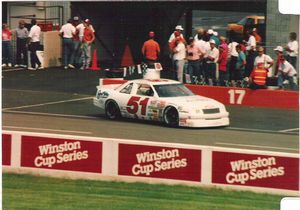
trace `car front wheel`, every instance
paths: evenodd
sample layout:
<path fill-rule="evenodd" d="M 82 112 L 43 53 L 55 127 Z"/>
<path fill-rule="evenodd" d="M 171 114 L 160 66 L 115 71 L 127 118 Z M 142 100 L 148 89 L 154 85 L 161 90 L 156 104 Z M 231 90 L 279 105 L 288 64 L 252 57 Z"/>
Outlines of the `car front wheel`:
<path fill-rule="evenodd" d="M 120 110 L 116 102 L 111 100 L 106 103 L 105 110 L 105 114 L 107 118 L 112 120 L 120 118 L 121 114 L 120 115 Z"/>
<path fill-rule="evenodd" d="M 177 110 L 176 109 L 176 108 L 169 106 L 171 107 L 167 107 L 164 112 L 163 119 L 164 119 L 164 123 L 168 126 L 173 127 L 177 127 L 179 124 L 179 115 Z"/>

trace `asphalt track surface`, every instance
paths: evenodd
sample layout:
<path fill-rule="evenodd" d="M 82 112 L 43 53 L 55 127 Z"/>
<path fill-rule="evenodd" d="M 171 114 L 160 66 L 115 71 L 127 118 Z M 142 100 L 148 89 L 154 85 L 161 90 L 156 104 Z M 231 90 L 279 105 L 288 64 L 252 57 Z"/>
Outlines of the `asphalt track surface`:
<path fill-rule="evenodd" d="M 93 105 L 92 100 L 99 82 L 99 77 L 103 76 L 103 72 L 97 71 L 66 70 L 59 68 L 50 68 L 52 69 L 32 71 L 20 69 L 2 70 L 2 130 L 9 130 L 64 134 L 80 136 L 86 136 L 131 139 L 137 140 L 202 145 L 270 151 L 277 151 L 291 153 L 299 153 L 299 110 L 292 110 L 274 109 L 250 107 L 227 106 L 230 116 L 231 123 L 230 127 L 197 129 L 185 128 L 172 128 L 166 127 L 159 123 L 126 119 L 121 119 L 117 121 L 111 121 L 106 119 L 103 112 Z"/>

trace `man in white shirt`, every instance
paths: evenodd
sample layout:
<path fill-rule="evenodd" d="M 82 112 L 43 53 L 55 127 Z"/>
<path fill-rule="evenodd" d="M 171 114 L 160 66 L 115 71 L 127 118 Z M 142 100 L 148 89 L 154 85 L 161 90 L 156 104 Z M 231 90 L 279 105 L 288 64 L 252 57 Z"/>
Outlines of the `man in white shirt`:
<path fill-rule="evenodd" d="M 258 52 L 258 56 L 255 58 L 254 63 L 254 68 L 263 68 L 267 70 L 268 70 L 268 77 L 272 77 L 273 73 L 272 71 L 272 67 L 274 63 L 273 59 L 268 55 L 264 54 L 264 48 L 262 47 L 258 47 L 257 52 Z"/>
<path fill-rule="evenodd" d="M 297 59 L 298 51 L 298 43 L 296 39 L 297 39 L 297 34 L 295 32 L 291 32 L 289 38 L 290 40 L 285 48 L 286 50 L 288 55 L 287 59 L 289 63 L 293 65 L 294 68 L 296 68 Z"/>
<path fill-rule="evenodd" d="M 216 43 L 215 40 L 212 39 L 209 41 L 210 45 L 210 49 L 207 53 L 207 59 L 206 57 L 207 62 L 206 76 L 208 84 L 211 86 L 216 82 L 216 77 L 217 65 L 216 65 L 219 58 L 219 51 L 216 47 Z"/>
<path fill-rule="evenodd" d="M 32 19 L 31 22 L 32 26 L 30 30 L 28 35 L 29 49 L 31 53 L 30 55 L 31 61 L 31 68 L 29 65 L 28 68 L 30 70 L 42 69 L 41 63 L 38 58 L 36 52 L 40 47 L 40 40 L 41 28 L 37 25 L 37 21 L 34 19 Z M 37 63 L 37 67 L 36 65 Z"/>
<path fill-rule="evenodd" d="M 183 71 L 185 62 L 186 54 L 186 48 L 183 40 L 180 36 L 176 38 L 177 45 L 173 50 L 173 62 L 174 62 L 177 73 L 177 78 L 182 84 L 183 82 Z"/>
<path fill-rule="evenodd" d="M 250 76 L 251 72 L 252 72 L 254 63 L 256 47 L 256 40 L 252 30 L 246 32 L 248 36 L 248 41 L 246 42 L 245 40 L 244 42 L 246 45 L 246 50 L 247 52 L 246 57 L 246 61 L 245 76 Z"/>
<path fill-rule="evenodd" d="M 287 61 L 284 55 L 283 54 L 280 58 L 280 62 L 281 61 L 278 68 L 278 84 L 279 88 L 282 88 L 283 86 L 284 80 L 287 80 L 289 84 L 289 88 L 292 90 L 297 90 L 297 72 L 293 66 Z"/>
<path fill-rule="evenodd" d="M 73 66 L 74 56 L 73 52 L 74 50 L 73 36 L 74 36 L 76 32 L 76 28 L 72 25 L 72 21 L 70 18 L 67 23 L 63 25 L 59 33 L 59 34 L 63 39 L 63 64 L 65 69 L 68 69 L 68 67 L 74 69 L 75 67 Z"/>

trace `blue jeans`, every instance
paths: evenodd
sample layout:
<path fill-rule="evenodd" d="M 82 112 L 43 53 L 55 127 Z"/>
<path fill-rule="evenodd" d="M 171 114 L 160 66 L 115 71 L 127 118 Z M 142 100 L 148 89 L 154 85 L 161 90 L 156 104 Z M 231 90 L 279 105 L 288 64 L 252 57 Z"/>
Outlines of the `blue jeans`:
<path fill-rule="evenodd" d="M 200 61 L 198 60 L 194 61 L 188 61 L 188 74 L 190 75 L 191 81 L 194 85 L 195 83 L 195 78 L 193 77 L 198 77 L 199 79 L 200 69 Z"/>
<path fill-rule="evenodd" d="M 287 57 L 287 61 L 295 68 L 296 68 L 297 58 L 296 56 L 292 56 L 288 55 Z"/>
<path fill-rule="evenodd" d="M 74 46 L 74 50 L 73 54 L 74 62 L 76 65 L 80 66 L 82 61 L 81 58 L 82 51 L 81 48 L 81 44 L 83 44 L 79 41 L 75 41 L 73 42 Z"/>
<path fill-rule="evenodd" d="M 286 76 L 282 74 L 280 74 L 278 75 L 278 79 L 277 81 L 278 87 L 282 88 L 283 86 L 283 82 L 284 80 L 288 80 L 289 82 L 289 89 L 292 90 L 296 90 L 298 89 L 297 85 L 298 84 L 294 82 L 294 77 L 297 77 L 295 76 L 287 76 L 286 74 Z"/>
<path fill-rule="evenodd" d="M 91 58 L 91 45 L 87 43 L 83 43 L 82 46 L 82 55 L 81 59 L 82 57 L 83 68 L 88 68 L 90 66 Z"/>
<path fill-rule="evenodd" d="M 2 63 L 5 64 L 12 63 L 12 48 L 11 41 L 2 41 Z"/>
<path fill-rule="evenodd" d="M 66 67 L 69 64 L 73 64 L 74 59 L 73 55 L 74 47 L 73 40 L 70 38 L 63 38 L 63 52 L 64 58 L 63 63 Z"/>

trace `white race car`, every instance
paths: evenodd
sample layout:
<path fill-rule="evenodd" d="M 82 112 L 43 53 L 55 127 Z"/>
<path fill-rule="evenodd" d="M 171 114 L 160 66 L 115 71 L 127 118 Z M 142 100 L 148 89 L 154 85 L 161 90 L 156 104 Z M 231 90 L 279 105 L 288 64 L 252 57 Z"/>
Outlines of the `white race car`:
<path fill-rule="evenodd" d="M 99 107 L 105 111 L 107 118 L 112 119 L 116 119 L 120 117 L 134 118 L 146 120 L 161 121 L 165 123 L 168 126 L 174 127 L 178 126 L 191 127 L 206 127 L 229 126 L 229 114 L 223 104 L 213 99 L 196 95 L 193 93 L 180 82 L 166 79 L 151 80 L 143 79 L 138 79 L 136 80 L 129 80 L 123 84 L 111 85 L 101 85 L 97 86 L 97 93 L 93 100 L 95 106 Z"/>

